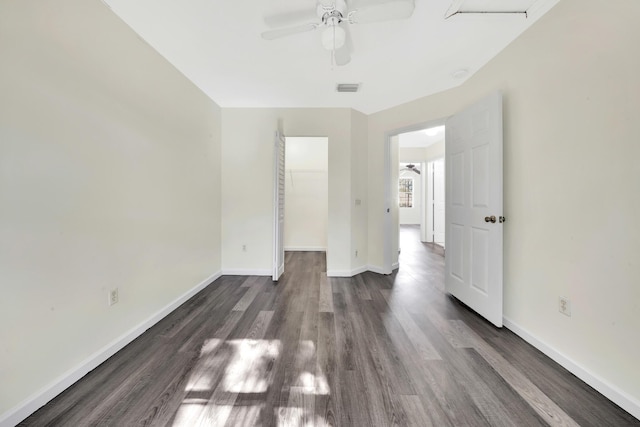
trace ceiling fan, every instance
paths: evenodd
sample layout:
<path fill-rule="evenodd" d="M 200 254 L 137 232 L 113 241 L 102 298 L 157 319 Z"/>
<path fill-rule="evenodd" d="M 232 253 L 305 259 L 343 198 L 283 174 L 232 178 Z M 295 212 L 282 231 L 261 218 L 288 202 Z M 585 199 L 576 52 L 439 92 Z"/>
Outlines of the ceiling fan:
<path fill-rule="evenodd" d="M 316 18 L 315 22 L 294 25 L 268 31 L 262 33 L 262 39 L 272 40 L 296 34 L 320 29 L 322 46 L 333 53 L 336 65 L 345 65 L 350 62 L 351 54 L 348 41 L 349 37 L 348 26 L 354 24 L 362 24 L 409 18 L 413 13 L 415 7 L 414 0 L 318 0 L 315 11 Z M 269 25 L 278 26 L 291 25 L 298 17 L 309 14 L 287 13 L 265 17 L 265 22 Z"/>
<path fill-rule="evenodd" d="M 421 174 L 420 170 L 416 168 L 416 165 L 410 163 L 405 166 L 406 167 L 400 170 L 401 171 L 409 171 L 413 172 L 417 174 Z"/>

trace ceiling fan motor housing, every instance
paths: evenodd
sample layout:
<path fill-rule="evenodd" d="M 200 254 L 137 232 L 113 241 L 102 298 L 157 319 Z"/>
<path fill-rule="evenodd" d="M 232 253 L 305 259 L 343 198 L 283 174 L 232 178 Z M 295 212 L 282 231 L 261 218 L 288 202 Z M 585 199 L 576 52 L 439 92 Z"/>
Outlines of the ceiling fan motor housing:
<path fill-rule="evenodd" d="M 319 1 L 317 7 L 317 14 L 320 19 L 325 22 L 326 18 L 334 17 L 338 17 L 340 21 L 341 21 L 347 11 L 346 1 L 342 0 L 336 0 L 329 2 L 324 1 Z"/>
<path fill-rule="evenodd" d="M 334 10 L 330 12 L 326 12 L 322 17 L 322 21 L 324 25 L 329 26 L 337 25 L 341 22 L 343 21 L 343 17 L 342 13 L 336 10 Z"/>

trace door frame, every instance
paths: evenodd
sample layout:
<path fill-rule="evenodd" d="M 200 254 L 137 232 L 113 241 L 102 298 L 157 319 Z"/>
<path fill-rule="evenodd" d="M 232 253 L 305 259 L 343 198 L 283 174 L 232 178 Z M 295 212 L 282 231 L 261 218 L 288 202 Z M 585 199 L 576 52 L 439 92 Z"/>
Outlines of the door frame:
<path fill-rule="evenodd" d="M 284 216 L 285 204 L 284 206 L 285 194 L 284 188 L 286 177 L 286 166 L 285 161 L 286 155 L 286 137 L 280 130 L 276 130 L 274 136 L 274 143 L 273 170 L 274 174 L 273 181 L 273 214 L 274 218 L 273 229 L 273 252 L 272 275 L 272 280 L 277 282 L 284 271 Z M 280 168 L 280 163 L 282 163 L 283 172 L 281 177 L 279 172 Z M 282 151 L 279 150 L 282 145 Z"/>
<path fill-rule="evenodd" d="M 384 182 L 383 229 L 383 274 L 391 274 L 394 269 L 399 267 L 394 265 L 392 253 L 394 224 L 392 220 L 394 211 L 398 211 L 398 205 L 391 200 L 392 190 L 392 184 L 395 180 L 392 176 L 392 156 L 391 150 L 392 148 L 391 139 L 399 134 L 427 129 L 433 127 L 445 125 L 447 117 L 443 117 L 398 128 L 385 132 L 384 143 Z"/>
<path fill-rule="evenodd" d="M 426 193 L 426 203 L 428 203 L 425 212 L 425 224 L 426 222 L 425 238 L 424 242 L 435 243 L 435 236 L 434 229 L 435 215 L 434 200 L 435 196 L 434 191 L 434 177 L 433 164 L 438 161 L 442 161 L 445 162 L 445 156 L 437 157 L 427 160 L 425 169 L 427 174 L 426 178 L 429 184 Z M 445 214 L 446 216 L 446 209 Z"/>

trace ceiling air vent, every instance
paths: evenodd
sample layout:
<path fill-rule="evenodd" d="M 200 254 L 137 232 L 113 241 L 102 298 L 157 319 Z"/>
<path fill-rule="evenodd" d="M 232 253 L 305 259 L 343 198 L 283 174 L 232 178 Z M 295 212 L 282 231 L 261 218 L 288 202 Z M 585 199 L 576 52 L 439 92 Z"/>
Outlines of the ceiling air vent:
<path fill-rule="evenodd" d="M 336 92 L 354 93 L 359 91 L 360 85 L 360 84 L 353 83 L 349 83 L 347 84 L 338 84 L 336 90 L 338 91 Z"/>

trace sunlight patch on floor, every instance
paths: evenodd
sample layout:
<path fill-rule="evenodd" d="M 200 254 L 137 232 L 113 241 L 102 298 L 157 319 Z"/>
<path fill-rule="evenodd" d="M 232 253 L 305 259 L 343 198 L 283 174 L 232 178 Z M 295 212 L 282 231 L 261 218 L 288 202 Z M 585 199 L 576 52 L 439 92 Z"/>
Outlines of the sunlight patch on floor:
<path fill-rule="evenodd" d="M 281 344 L 279 340 L 257 340 L 244 339 L 227 341 L 227 344 L 233 348 L 233 355 L 226 368 L 223 382 L 224 388 L 227 392 L 242 393 L 262 393 L 267 391 L 269 384 L 267 374 L 269 364 L 276 360 L 280 354 L 280 350 Z"/>
<path fill-rule="evenodd" d="M 271 384 L 274 365 L 282 355 L 282 344 L 280 340 L 248 339 L 223 340 L 219 339 L 208 339 L 202 345 L 198 362 L 185 387 L 187 394 L 174 419 L 173 427 L 206 425 L 210 426 L 230 424 L 235 425 L 252 425 L 259 421 L 264 404 L 235 404 L 240 395 L 266 394 Z M 326 396 L 330 394 L 330 387 L 322 369 L 317 362 L 317 351 L 315 343 L 311 340 L 299 341 L 293 362 L 295 373 L 287 386 L 289 399 L 286 407 L 277 408 L 275 415 L 279 426 L 323 426 L 327 424 L 322 417 L 316 416 L 314 408 L 316 395 Z"/>
<path fill-rule="evenodd" d="M 186 392 L 204 392 L 213 388 L 213 377 L 208 373 L 213 370 L 214 370 L 224 362 L 224 355 L 216 355 L 216 351 L 223 343 L 223 341 L 219 339 L 208 339 L 203 345 L 200 354 L 199 369 L 196 370 L 196 373 L 192 374 L 185 388 Z"/>

